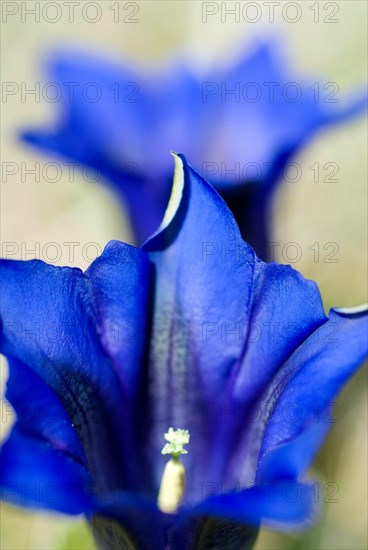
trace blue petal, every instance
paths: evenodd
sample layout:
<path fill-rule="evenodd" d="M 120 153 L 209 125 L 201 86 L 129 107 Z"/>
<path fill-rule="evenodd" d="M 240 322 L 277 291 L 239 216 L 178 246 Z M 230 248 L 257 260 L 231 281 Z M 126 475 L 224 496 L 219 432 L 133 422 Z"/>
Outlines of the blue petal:
<path fill-rule="evenodd" d="M 186 458 L 192 472 L 187 494 L 198 493 L 204 470 L 209 471 L 207 441 L 213 439 L 215 426 L 201 422 L 201 413 L 206 402 L 216 400 L 225 393 L 227 382 L 236 368 L 236 363 L 241 352 L 248 325 L 254 264 L 254 254 L 251 248 L 243 242 L 233 217 L 221 198 L 191 167 L 183 157 L 176 157 L 176 167 L 174 189 L 164 220 L 158 231 L 144 246 L 154 266 L 155 287 L 148 379 L 148 392 L 146 400 L 147 424 L 152 426 L 148 439 L 154 457 L 159 457 L 163 434 L 169 426 L 184 427 L 192 432 L 191 446 L 193 450 Z M 225 454 L 213 452 L 212 458 L 214 468 L 219 468 Z M 164 463 L 155 458 L 158 484 Z M 236 331 L 236 338 L 233 334 L 225 341 L 227 332 Z"/>
<path fill-rule="evenodd" d="M 333 423 L 329 408 L 339 392 L 347 381 L 362 363 L 368 354 L 368 336 L 367 311 L 347 312 L 340 310 L 331 310 L 329 320 L 312 335 L 299 347 L 285 364 L 272 383 L 267 393 L 266 404 L 277 403 L 271 408 L 260 455 L 259 476 L 263 479 L 279 477 L 289 478 L 301 474 L 308 468 L 328 429 Z"/>
<path fill-rule="evenodd" d="M 53 449 L 61 451 L 86 467 L 86 457 L 83 449 L 64 406 L 49 385 L 45 383 L 39 375 L 21 362 L 14 359 L 9 359 L 9 376 L 6 387 L 6 398 L 16 412 L 18 425 L 25 431 L 36 438 L 45 440 Z"/>
<path fill-rule="evenodd" d="M 97 537 L 102 547 L 113 547 L 129 540 L 131 544 L 137 543 L 142 550 L 159 549 L 168 546 L 181 550 L 189 548 L 215 548 L 219 550 L 248 550 L 252 548 L 260 524 L 278 529 L 299 529 L 316 518 L 315 485 L 311 486 L 292 482 L 283 483 L 271 483 L 242 489 L 238 491 L 209 497 L 192 507 L 184 507 L 178 515 L 167 516 L 159 512 L 154 502 L 128 493 L 117 493 L 112 497 L 107 496 L 99 501 L 92 522 L 97 531 Z"/>
<path fill-rule="evenodd" d="M 327 321 L 318 287 L 314 282 L 306 279 L 299 273 L 290 267 L 273 263 L 267 264 L 260 262 L 257 271 L 256 283 L 253 287 L 251 317 L 251 330 L 243 346 L 238 373 L 233 390 L 233 397 L 238 403 L 248 399 L 253 394 L 254 400 L 270 381 L 277 370 L 297 347 L 320 326 Z"/>
<path fill-rule="evenodd" d="M 99 488 L 138 488 L 143 482 L 136 453 L 137 444 L 133 440 L 134 432 L 132 402 L 134 395 L 133 386 L 138 377 L 132 371 L 138 371 L 142 366 L 136 363 L 140 354 L 133 350 L 141 345 L 140 341 L 127 344 L 123 341 L 115 345 L 108 334 L 108 325 L 121 327 L 127 317 L 123 313 L 125 305 L 133 321 L 132 296 L 139 285 L 144 263 L 140 264 L 136 256 L 145 256 L 141 250 L 135 254 L 130 246 L 112 244 L 86 275 L 77 269 L 52 267 L 38 261 L 25 262 L 5 261 L 0 262 L 1 288 L 2 353 L 10 358 L 15 358 L 33 370 L 50 386 L 65 407 L 85 450 L 89 466 L 96 477 Z M 112 281 L 109 293 L 101 282 L 101 275 L 105 272 L 103 264 L 105 258 Z M 137 299 L 136 317 L 145 325 L 146 304 Z M 116 295 L 114 284 L 121 292 L 121 313 L 117 314 Z M 126 349 L 126 357 L 121 368 L 122 351 Z M 137 267 L 132 269 L 127 258 L 133 263 L 137 260 Z"/>
<path fill-rule="evenodd" d="M 94 303 L 100 320 L 99 327 L 99 338 L 106 352 L 112 360 L 122 386 L 126 388 L 126 393 L 132 401 L 135 397 L 139 384 L 141 371 L 139 367 L 142 363 L 144 357 L 147 334 L 146 317 L 148 311 L 149 271 L 149 263 L 147 255 L 140 249 L 112 240 L 105 248 L 103 256 L 96 259 L 86 272 L 94 299 Z"/>
<path fill-rule="evenodd" d="M 41 508 L 46 508 L 69 514 L 89 513 L 91 509 L 93 500 L 92 489 L 92 482 L 86 469 L 61 452 L 54 449 L 44 441 L 33 437 L 16 425 L 2 448 L 0 456 L 0 485 L 2 501 L 23 506 Z"/>
<path fill-rule="evenodd" d="M 185 458 L 197 489 L 188 487 L 188 499 L 198 497 L 198 488 L 204 480 L 224 479 L 229 483 L 237 471 L 242 482 L 253 483 L 263 433 L 256 438 L 251 423 L 255 406 L 275 374 L 298 345 L 326 321 L 319 291 L 315 285 L 287 266 L 268 265 L 256 259 L 251 249 L 242 241 L 231 213 L 213 189 L 197 175 L 183 157 L 178 157 L 173 194 L 161 228 L 144 246 L 155 266 L 157 283 L 151 345 L 148 402 L 153 412 L 152 448 L 156 443 L 156 457 L 163 431 L 171 425 L 188 427 L 192 432 L 191 446 L 194 451 Z M 198 457 L 203 457 L 204 468 L 199 467 Z M 206 218 L 201 214 L 206 204 Z"/>
<path fill-rule="evenodd" d="M 283 443 L 276 445 L 268 451 L 260 461 L 257 472 L 257 480 L 261 483 L 265 483 L 276 482 L 282 480 L 295 480 L 300 475 L 307 471 L 313 459 L 331 426 L 329 419 L 329 411 L 322 411 L 321 417 L 323 421 L 319 420 L 313 421 L 298 435 Z M 283 411 L 287 414 L 291 411 Z"/>
<path fill-rule="evenodd" d="M 242 239 L 233 216 L 222 199 L 210 185 L 198 175 L 182 155 L 175 155 L 176 168 L 173 192 L 162 224 L 156 233 L 143 246 L 154 266 L 156 286 L 154 316 L 159 315 L 159 309 L 170 310 L 174 324 L 179 316 L 181 325 L 171 327 L 186 334 L 185 343 L 191 343 L 197 352 L 195 364 L 204 371 L 201 376 L 206 382 L 205 390 L 210 395 L 217 395 L 221 389 L 241 351 L 247 327 L 247 315 L 250 310 L 255 256 L 252 250 Z M 233 329 L 235 320 L 240 324 L 242 331 L 225 340 L 225 336 Z M 151 339 L 155 340 L 155 331 L 160 329 L 155 327 Z M 210 342 L 210 337 L 214 332 L 216 336 Z M 206 218 L 202 215 L 206 205 Z M 244 291 L 239 297 L 239 287 Z M 228 285 L 231 277 L 232 285 Z M 158 321 L 154 318 L 153 324 Z"/>
<path fill-rule="evenodd" d="M 227 466 L 226 481 L 231 484 L 234 475 L 240 476 L 243 483 L 253 483 L 259 454 L 262 443 L 264 422 L 269 412 L 269 405 L 265 403 L 264 392 L 283 368 L 284 363 L 298 346 L 326 321 L 320 294 L 314 282 L 305 279 L 297 272 L 289 266 L 259 263 L 253 287 L 252 306 L 250 317 L 251 329 L 243 347 L 239 360 L 238 372 L 232 388 L 231 399 L 233 415 L 233 429 L 236 434 L 231 453 L 231 459 Z M 225 424 L 228 428 L 230 423 L 227 417 Z"/>

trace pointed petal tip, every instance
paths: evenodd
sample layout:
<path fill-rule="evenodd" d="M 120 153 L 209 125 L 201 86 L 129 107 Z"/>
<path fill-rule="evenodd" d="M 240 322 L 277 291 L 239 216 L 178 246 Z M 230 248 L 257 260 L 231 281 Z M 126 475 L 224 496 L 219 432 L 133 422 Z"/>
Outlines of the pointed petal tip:
<path fill-rule="evenodd" d="M 368 313 L 368 303 L 366 303 L 353 307 L 334 307 L 330 310 L 337 314 L 343 316 L 356 316 L 366 314 Z"/>
<path fill-rule="evenodd" d="M 149 248 L 152 243 L 155 239 L 157 237 L 166 230 L 173 220 L 180 206 L 184 188 L 184 165 L 188 165 L 184 156 L 173 151 L 169 152 L 173 156 L 175 164 L 174 175 L 172 189 L 168 204 L 161 223 L 157 230 L 148 238 L 142 246 L 143 249 Z"/>
<path fill-rule="evenodd" d="M 192 165 L 184 154 L 171 150 L 170 153 L 174 159 L 175 165 L 172 189 L 170 197 L 162 222 L 156 231 L 143 243 L 142 248 L 147 250 L 150 249 L 154 241 L 167 230 L 177 216 L 180 208 L 185 202 L 184 198 L 188 198 L 191 193 L 189 190 L 190 187 L 198 185 L 207 188 L 214 197 L 216 201 L 221 203 L 230 214 L 233 219 L 233 216 L 225 202 L 212 185 L 204 178 L 200 174 Z M 238 227 L 234 219 L 238 233 L 239 231 Z M 184 212 L 185 207 L 182 208 Z"/>
<path fill-rule="evenodd" d="M 37 142 L 39 137 L 38 133 L 33 129 L 27 128 L 28 129 L 20 130 L 18 132 L 18 139 L 22 142 L 31 143 L 32 145 L 35 141 Z"/>
<path fill-rule="evenodd" d="M 57 130 L 51 128 L 34 126 L 35 127 L 22 130 L 18 132 L 18 138 L 21 143 L 36 149 L 53 155 L 56 154 L 63 153 Z"/>

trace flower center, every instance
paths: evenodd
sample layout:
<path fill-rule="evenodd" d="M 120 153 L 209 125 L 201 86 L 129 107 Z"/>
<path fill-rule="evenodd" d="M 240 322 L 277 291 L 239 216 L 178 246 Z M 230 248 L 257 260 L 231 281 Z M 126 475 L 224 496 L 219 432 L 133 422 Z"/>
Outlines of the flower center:
<path fill-rule="evenodd" d="M 167 463 L 164 470 L 161 482 L 158 498 L 158 506 L 162 512 L 172 514 L 176 512 L 182 500 L 185 489 L 185 469 L 180 460 L 180 455 L 187 454 L 188 450 L 184 449 L 184 445 L 188 444 L 190 439 L 190 435 L 188 430 L 179 429 L 174 430 L 171 426 L 166 434 L 163 435 L 167 442 L 160 453 L 165 454 L 171 454 L 171 458 Z"/>

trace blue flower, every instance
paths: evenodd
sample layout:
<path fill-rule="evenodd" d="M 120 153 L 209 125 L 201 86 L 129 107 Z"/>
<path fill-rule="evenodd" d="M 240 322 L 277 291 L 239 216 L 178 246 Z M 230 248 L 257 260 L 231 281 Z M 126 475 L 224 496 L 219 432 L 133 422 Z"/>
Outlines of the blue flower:
<path fill-rule="evenodd" d="M 233 211 L 243 236 L 263 259 L 267 254 L 270 195 L 291 157 L 322 128 L 350 118 L 366 109 L 366 94 L 357 94 L 342 105 L 337 84 L 317 82 L 314 77 L 309 80 L 288 70 L 288 59 L 281 53 L 279 45 L 274 41 L 260 47 L 231 68 L 198 77 L 183 63 L 176 61 L 168 68 L 149 72 L 137 71 L 85 53 L 62 51 L 54 53 L 49 61 L 48 72 L 52 82 L 45 89 L 44 96 L 61 101 L 60 115 L 53 128 L 30 130 L 22 134 L 25 140 L 35 146 L 74 162 L 93 167 L 109 186 L 113 188 L 127 207 L 138 243 L 142 243 L 160 223 L 171 190 L 171 169 L 167 156 L 169 149 L 184 150 L 203 176 L 215 186 Z"/>
<path fill-rule="evenodd" d="M 304 476 L 331 423 L 327 421 L 332 400 L 363 361 L 367 351 L 367 311 L 333 309 L 326 318 L 317 286 L 288 266 L 263 263 L 243 240 L 230 210 L 214 189 L 194 171 L 182 156 L 177 156 L 173 191 L 161 226 L 141 249 L 114 240 L 84 273 L 74 268 L 50 266 L 39 260 L 23 261 L 1 260 L 1 351 L 10 362 L 6 396 L 18 417 L 0 456 L 2 500 L 24 506 L 46 508 L 70 514 L 85 514 L 102 548 L 138 547 L 142 549 L 250 548 L 260 524 L 281 529 L 304 525 L 315 513 L 315 489 Z M 189 438 L 184 430 L 176 441 L 171 427 L 190 430 L 188 453 L 182 459 L 186 474 L 186 489 L 176 512 L 164 514 L 156 504 L 166 459 L 162 453 L 163 433 L 175 453 Z"/>

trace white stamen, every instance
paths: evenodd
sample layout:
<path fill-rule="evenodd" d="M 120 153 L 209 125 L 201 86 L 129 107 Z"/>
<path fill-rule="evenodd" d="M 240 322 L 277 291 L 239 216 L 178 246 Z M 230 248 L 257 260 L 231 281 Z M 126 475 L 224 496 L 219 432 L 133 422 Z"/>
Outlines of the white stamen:
<path fill-rule="evenodd" d="M 162 512 L 171 514 L 176 512 L 182 500 L 185 489 L 185 469 L 179 458 L 181 454 L 187 454 L 187 450 L 182 447 L 189 443 L 190 437 L 189 431 L 180 429 L 175 430 L 171 427 L 164 436 L 167 442 L 162 450 L 162 454 L 170 454 L 173 456 L 166 465 L 163 474 L 160 487 L 158 499 L 158 506 Z"/>

